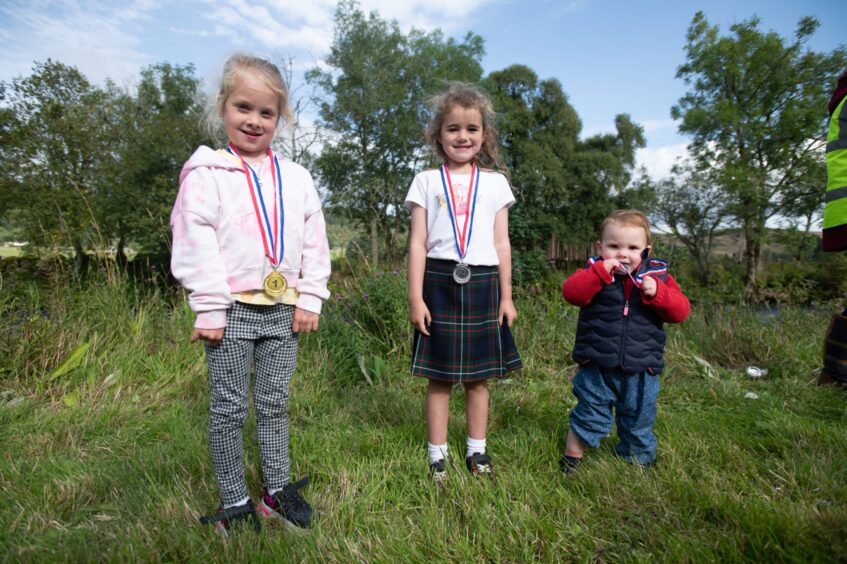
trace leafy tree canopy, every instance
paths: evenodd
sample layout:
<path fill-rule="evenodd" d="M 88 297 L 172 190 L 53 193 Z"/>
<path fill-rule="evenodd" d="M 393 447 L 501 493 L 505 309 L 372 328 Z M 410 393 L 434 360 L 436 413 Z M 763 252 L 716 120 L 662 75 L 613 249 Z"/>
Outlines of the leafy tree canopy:
<path fill-rule="evenodd" d="M 681 120 L 680 132 L 692 136 L 690 149 L 701 166 L 715 169 L 718 184 L 731 204 L 731 213 L 742 226 L 746 242 L 745 257 L 748 289 L 754 286 L 768 219 L 779 213 L 792 213 L 787 203 L 794 186 L 805 178 L 820 177 L 822 136 L 825 128 L 827 99 L 833 78 L 845 67 L 845 51 L 842 46 L 829 53 L 818 53 L 805 46 L 820 24 L 811 16 L 800 19 L 793 39 L 788 40 L 773 32 L 759 30 L 760 19 L 754 17 L 731 26 L 727 35 L 721 35 L 719 27 L 710 25 L 703 13 L 697 12 L 688 30 L 685 62 L 676 73 L 690 89 L 672 109 L 672 117 Z"/>
<path fill-rule="evenodd" d="M 324 126 L 334 134 L 316 161 L 317 173 L 329 194 L 329 207 L 342 208 L 358 223 L 370 228 L 371 258 L 375 263 L 378 258 L 378 239 L 381 234 L 388 252 L 397 252 L 396 236 L 406 222 L 403 200 L 414 173 L 430 156 L 423 148 L 422 132 L 427 116 L 427 99 L 448 82 L 456 80 L 475 82 L 481 77 L 480 59 L 484 53 L 482 39 L 470 33 L 460 42 L 444 37 L 440 30 L 426 33 L 415 29 L 404 35 L 395 21 L 387 22 L 374 13 L 364 14 L 355 2 L 345 1 L 339 4 L 335 17 L 334 40 L 326 62 L 330 70 L 313 69 L 307 78 L 323 91 L 319 115 Z"/>

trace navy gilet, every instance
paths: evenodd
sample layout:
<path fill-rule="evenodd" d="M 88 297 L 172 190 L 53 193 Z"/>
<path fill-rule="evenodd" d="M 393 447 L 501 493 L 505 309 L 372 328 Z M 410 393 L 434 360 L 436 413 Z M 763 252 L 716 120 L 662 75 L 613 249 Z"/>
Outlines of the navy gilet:
<path fill-rule="evenodd" d="M 628 309 L 625 288 L 626 275 L 615 275 L 613 283 L 606 285 L 595 295 L 590 304 L 580 309 L 577 331 L 572 357 L 579 365 L 591 362 L 604 369 L 619 368 L 628 373 L 639 373 L 647 371 L 658 375 L 664 367 L 663 354 L 666 337 L 663 327 L 664 323 L 652 308 L 642 302 L 640 290 L 633 286 L 628 299 Z M 646 273 L 665 282 L 668 272 L 668 261 L 652 258 L 643 261 L 635 278 L 640 281 Z M 600 259 L 592 256 L 589 266 Z M 623 315 L 626 307 L 628 315 Z"/>

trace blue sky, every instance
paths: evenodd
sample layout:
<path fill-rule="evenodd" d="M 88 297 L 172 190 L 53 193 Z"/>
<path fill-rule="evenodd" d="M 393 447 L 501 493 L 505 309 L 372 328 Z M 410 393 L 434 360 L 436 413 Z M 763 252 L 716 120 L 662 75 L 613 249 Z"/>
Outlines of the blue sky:
<path fill-rule="evenodd" d="M 482 61 L 486 73 L 517 63 L 528 65 L 542 78 L 557 78 L 583 122 L 584 136 L 612 130 L 615 114 L 627 113 L 646 128 L 648 146 L 638 157 L 653 175 L 664 175 L 675 157 L 684 153 L 686 139 L 677 134 L 677 126 L 670 118 L 670 107 L 685 93 L 685 85 L 675 78 L 676 69 L 684 60 L 685 33 L 697 9 L 705 12 L 709 21 L 725 30 L 732 24 L 757 15 L 761 20 L 760 28 L 791 37 L 801 16 L 813 15 L 822 23 L 809 45 L 817 51 L 829 51 L 846 41 L 841 29 L 843 12 L 837 0 L 733 0 L 686 1 L 630 0 L 362 0 L 359 5 L 366 11 L 376 10 L 384 19 L 396 19 L 402 28 L 441 29 L 448 35 L 460 38 L 470 30 L 484 37 L 487 54 Z M 223 59 L 234 50 L 245 50 L 278 60 L 293 58 L 297 74 L 320 63 L 331 42 L 334 0 L 273 0 L 258 2 L 207 0 L 86 0 L 1 0 L 0 7 L 0 81 L 31 73 L 33 63 L 51 58 L 77 67 L 95 84 L 108 79 L 131 88 L 143 66 L 159 62 L 195 65 L 199 77 L 213 78 Z"/>

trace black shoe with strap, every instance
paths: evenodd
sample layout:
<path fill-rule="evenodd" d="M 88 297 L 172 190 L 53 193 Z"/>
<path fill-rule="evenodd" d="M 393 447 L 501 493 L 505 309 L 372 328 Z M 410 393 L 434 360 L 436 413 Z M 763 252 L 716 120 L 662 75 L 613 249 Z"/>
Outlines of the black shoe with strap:
<path fill-rule="evenodd" d="M 245 504 L 229 508 L 219 507 L 213 515 L 200 516 L 200 523 L 205 525 L 210 524 L 214 525 L 217 532 L 223 536 L 228 537 L 230 532 L 234 527 L 243 525 L 246 522 L 252 522 L 253 530 L 257 535 L 261 530 L 261 526 L 252 500 L 248 500 Z"/>
<path fill-rule="evenodd" d="M 445 459 L 442 458 L 437 461 L 430 463 L 429 468 L 431 477 L 436 483 L 440 483 L 447 479 L 447 475 L 445 465 Z"/>
<path fill-rule="evenodd" d="M 304 530 L 310 527 L 314 511 L 298 491 L 310 483 L 308 475 L 295 483 L 290 483 L 272 495 L 266 491 L 260 504 L 259 510 L 264 516 L 282 520 L 291 530 Z"/>
<path fill-rule="evenodd" d="M 490 458 L 487 454 L 481 453 L 474 453 L 466 458 L 466 466 L 471 473 L 475 475 L 485 475 L 493 478 L 493 466 Z"/>
<path fill-rule="evenodd" d="M 562 472 L 566 475 L 570 474 L 576 471 L 581 461 L 581 458 L 562 454 L 559 460 L 559 465 Z"/>

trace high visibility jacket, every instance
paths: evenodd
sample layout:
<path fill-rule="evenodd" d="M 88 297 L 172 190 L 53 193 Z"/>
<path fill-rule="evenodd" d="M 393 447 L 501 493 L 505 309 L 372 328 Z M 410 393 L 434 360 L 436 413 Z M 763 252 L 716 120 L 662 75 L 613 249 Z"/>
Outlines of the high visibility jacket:
<path fill-rule="evenodd" d="M 845 107 L 846 95 L 836 107 L 829 120 L 826 153 L 827 183 L 825 199 L 825 208 L 823 224 L 823 251 L 839 251 L 847 249 L 847 111 Z"/>

